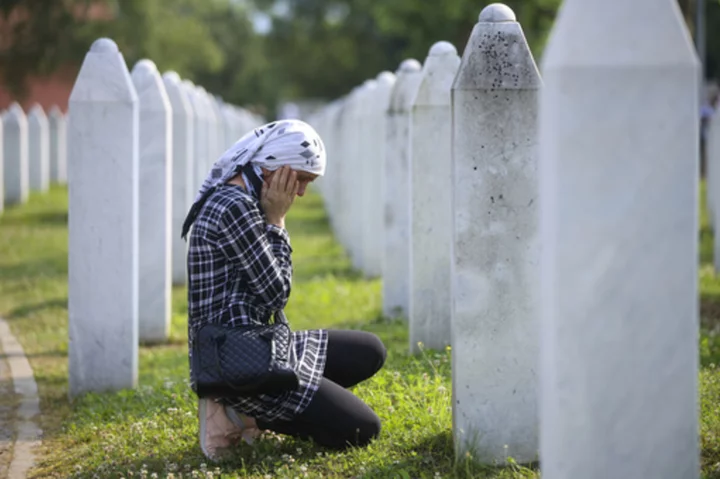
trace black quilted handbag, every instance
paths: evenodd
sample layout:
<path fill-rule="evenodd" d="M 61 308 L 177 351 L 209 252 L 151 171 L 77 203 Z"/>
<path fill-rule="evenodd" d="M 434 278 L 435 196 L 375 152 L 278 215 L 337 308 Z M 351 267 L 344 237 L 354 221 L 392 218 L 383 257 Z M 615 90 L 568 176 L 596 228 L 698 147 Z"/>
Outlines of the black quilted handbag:
<path fill-rule="evenodd" d="M 274 322 L 269 324 L 228 326 L 220 324 L 205 324 L 197 330 L 193 344 L 192 364 L 196 395 L 200 397 L 231 397 L 254 396 L 261 394 L 275 394 L 297 389 L 299 382 L 297 374 L 289 365 L 290 349 L 292 345 L 292 334 L 284 314 L 280 311 L 274 315 Z"/>

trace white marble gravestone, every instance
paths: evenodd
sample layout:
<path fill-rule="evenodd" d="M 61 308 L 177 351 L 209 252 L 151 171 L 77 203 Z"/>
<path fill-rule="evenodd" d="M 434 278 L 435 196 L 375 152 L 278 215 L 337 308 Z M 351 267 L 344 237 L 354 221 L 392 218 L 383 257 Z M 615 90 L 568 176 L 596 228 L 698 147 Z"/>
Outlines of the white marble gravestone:
<path fill-rule="evenodd" d="M 376 76 L 376 84 L 367 100 L 365 107 L 370 120 L 368 138 L 365 149 L 367 153 L 363 159 L 364 176 L 367 180 L 366 189 L 369 193 L 366 198 L 367 212 L 363 231 L 366 250 L 366 272 L 368 277 L 380 277 L 382 274 L 384 250 L 384 236 L 385 223 L 384 219 L 385 205 L 381 178 L 384 173 L 387 130 L 387 111 L 389 107 L 390 96 L 395 82 L 395 75 L 389 71 L 384 71 Z"/>
<path fill-rule="evenodd" d="M 29 173 L 29 184 L 31 191 L 45 192 L 49 189 L 50 179 L 50 147 L 49 126 L 47 116 L 40 105 L 36 104 L 29 110 L 27 119 L 28 123 L 28 151 Z"/>
<path fill-rule="evenodd" d="M 71 396 L 91 391 L 117 390 L 136 386 L 138 370 L 138 113 L 137 96 L 123 57 L 113 40 L 102 38 L 93 43 L 83 62 L 69 100 L 68 129 L 69 236 L 68 278 L 69 354 L 69 391 Z"/>
<path fill-rule="evenodd" d="M 450 315 L 451 305 L 450 286 L 452 223 L 451 114 L 451 87 L 461 62 L 456 49 L 452 44 L 442 41 L 433 45 L 423 66 L 421 82 L 411 110 L 411 144 L 412 158 L 410 165 L 411 218 L 410 265 L 409 339 L 411 352 L 418 352 L 418 342 L 432 349 L 441 349 L 451 344 L 451 326 Z"/>
<path fill-rule="evenodd" d="M 218 126 L 219 124 L 215 109 L 214 109 L 209 95 L 205 89 L 200 86 L 196 86 L 196 91 L 197 97 L 203 108 L 205 113 L 206 124 L 207 152 L 206 161 L 203 167 L 204 174 L 206 174 L 210 171 L 212 164 L 219 158 L 218 149 L 219 142 L 218 137 Z"/>
<path fill-rule="evenodd" d="M 677 3 L 671 0 L 565 0 L 558 16 L 541 63 L 545 84 L 540 97 L 540 191 L 542 258 L 540 405 L 542 476 L 553 479 L 653 478 L 658 479 L 697 478 L 699 474 L 698 427 L 698 201 L 699 152 L 698 107 L 699 64 Z"/>
<path fill-rule="evenodd" d="M 181 79 L 177 73 L 172 71 L 163 74 L 163 80 L 172 111 L 172 214 L 171 234 L 172 254 L 172 284 L 182 285 L 187 283 L 187 242 L 181 238 L 182 225 L 193 202 L 195 191 L 193 182 L 194 126 L 193 110 L 189 100 L 181 84 Z"/>
<path fill-rule="evenodd" d="M 193 110 L 194 126 L 193 124 L 194 146 L 194 164 L 193 187 L 194 191 L 193 198 L 194 199 L 208 172 L 206 168 L 208 157 L 208 124 L 206 110 L 200 99 L 193 83 L 188 80 L 183 80 L 182 83 L 191 106 Z"/>
<path fill-rule="evenodd" d="M 482 462 L 504 461 L 508 454 L 521 463 L 536 460 L 538 452 L 537 397 L 539 256 L 537 154 L 536 150 L 537 96 L 541 80 L 521 27 L 512 11 L 504 5 L 493 4 L 483 10 L 467 44 L 452 90 L 453 127 L 452 140 L 453 243 L 451 264 L 454 432 L 458 454 L 470 450 L 473 456 Z"/>
<path fill-rule="evenodd" d="M 50 181 L 53 183 L 63 184 L 67 183 L 67 137 L 66 120 L 65 116 L 57 106 L 52 106 L 48 114 L 49 134 L 50 156 Z"/>
<path fill-rule="evenodd" d="M 397 72 L 387 112 L 386 144 L 384 174 L 380 175 L 384 200 L 384 236 L 382 276 L 383 313 L 388 316 L 407 315 L 409 309 L 410 213 L 410 163 L 411 159 L 410 142 L 410 109 L 422 78 L 421 65 L 417 60 L 407 59 L 402 62 Z"/>
<path fill-rule="evenodd" d="M 373 198 L 378 195 L 378 191 L 368 186 L 376 183 L 377 173 L 372 167 L 375 162 L 375 144 L 373 122 L 375 120 L 372 105 L 373 98 L 378 85 L 376 79 L 369 79 L 364 82 L 360 95 L 358 109 L 358 120 L 357 126 L 359 138 L 359 150 L 356 162 L 357 170 L 355 181 L 358 185 L 357 196 L 359 206 L 358 219 L 361 227 L 357 233 L 363 236 L 360 251 L 363 274 L 367 277 L 375 277 L 380 275 L 382 263 L 380 254 L 382 250 L 374 251 L 373 234 L 378 232 L 371 232 L 369 226 L 374 218 L 383 212 L 374 210 Z"/>
<path fill-rule="evenodd" d="M 342 181 L 343 187 L 340 198 L 340 235 L 341 243 L 346 246 L 354 268 L 362 271 L 363 267 L 361 253 L 363 240 L 359 201 L 360 200 L 359 189 L 366 186 L 358 184 L 355 180 L 358 174 L 358 164 L 360 156 L 360 133 L 358 127 L 358 121 L 360 105 L 361 86 L 353 89 L 348 98 L 347 108 L 344 112 L 343 127 L 343 154 Z"/>
<path fill-rule="evenodd" d="M 28 147 L 28 127 L 26 115 L 19 104 L 13 103 L 3 115 L 3 129 L 4 139 L 3 143 L 4 163 L 4 207 L 25 203 L 29 196 L 29 170 Z"/>
<path fill-rule="evenodd" d="M 169 99 L 164 84 L 154 62 L 145 58 L 135 64 L 131 76 L 138 97 L 139 117 L 139 301 L 139 341 L 153 343 L 166 341 L 170 333 L 172 264 L 171 239 L 172 217 L 172 113 Z"/>

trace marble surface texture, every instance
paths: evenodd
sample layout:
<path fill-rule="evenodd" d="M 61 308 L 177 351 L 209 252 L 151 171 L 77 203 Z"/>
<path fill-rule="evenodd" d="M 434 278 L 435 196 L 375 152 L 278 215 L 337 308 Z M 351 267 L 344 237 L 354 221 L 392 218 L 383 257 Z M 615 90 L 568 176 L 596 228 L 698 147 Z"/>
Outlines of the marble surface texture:
<path fill-rule="evenodd" d="M 132 388 L 137 385 L 138 361 L 138 121 L 137 96 L 123 57 L 112 40 L 100 39 L 93 44 L 82 65 L 69 100 L 68 127 L 68 143 L 69 209 L 68 305 L 69 327 L 69 390 L 71 397 L 89 391 L 95 392 Z"/>
<path fill-rule="evenodd" d="M 172 199 L 171 247 L 172 253 L 172 283 L 178 285 L 187 284 L 187 242 L 181 238 L 182 225 L 194 199 L 193 171 L 194 149 L 194 118 L 192 106 L 184 91 L 177 73 L 167 71 L 162 77 L 172 113 L 172 185 L 171 189 Z"/>
<path fill-rule="evenodd" d="M 390 316 L 399 314 L 406 316 L 409 310 L 410 212 L 410 163 L 411 159 L 410 142 L 410 109 L 421 80 L 421 65 L 417 60 L 409 59 L 402 62 L 396 74 L 396 80 L 392 92 L 387 113 L 386 144 L 384 174 L 381 181 L 384 200 L 384 245 L 382 271 L 383 283 L 382 289 L 383 313 Z"/>
<path fill-rule="evenodd" d="M 677 4 L 670 0 L 637 0 L 631 1 L 565 0 L 542 58 L 544 86 L 540 96 L 540 176 L 542 261 L 541 356 L 541 459 L 544 477 L 560 479 L 650 478 L 699 478 L 698 423 L 698 116 L 699 65 L 690 36 Z"/>
<path fill-rule="evenodd" d="M 466 47 L 452 90 L 453 125 L 452 146 L 452 222 L 453 242 L 451 271 L 452 297 L 452 331 L 454 432 L 456 447 L 460 455 L 469 449 L 474 457 L 486 463 L 503 462 L 508 454 L 521 463 L 534 460 L 538 452 L 537 388 L 539 289 L 539 260 L 537 150 L 537 97 L 541 80 L 519 23 L 510 21 L 484 22 L 476 24 Z"/>
<path fill-rule="evenodd" d="M 451 87 L 460 63 L 460 59 L 454 46 L 446 42 L 438 42 L 431 49 L 423 66 L 422 77 L 411 111 L 411 143 L 412 159 L 410 163 L 410 265 L 409 284 L 410 296 L 408 317 L 409 323 L 409 344 L 411 352 L 419 352 L 418 342 L 422 342 L 427 348 L 442 349 L 451 343 L 451 327 L 450 318 L 451 308 L 450 285 L 452 226 L 452 201 L 451 136 L 452 132 Z"/>
<path fill-rule="evenodd" d="M 171 239 L 172 201 L 172 111 L 163 81 L 154 63 L 144 58 L 133 67 L 131 77 L 138 97 L 139 129 L 138 152 L 139 160 L 139 339 L 144 342 L 162 342 L 169 337 L 171 310 Z"/>

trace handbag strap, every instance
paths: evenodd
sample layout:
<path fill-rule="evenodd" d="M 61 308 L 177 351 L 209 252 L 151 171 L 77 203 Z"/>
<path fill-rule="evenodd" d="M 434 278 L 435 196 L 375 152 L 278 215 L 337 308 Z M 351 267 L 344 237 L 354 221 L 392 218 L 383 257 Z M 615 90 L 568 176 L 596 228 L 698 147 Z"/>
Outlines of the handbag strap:
<path fill-rule="evenodd" d="M 277 324 L 283 324 L 288 327 L 289 327 L 289 323 L 285 315 L 283 309 L 276 311 L 273 316 L 274 318 L 274 323 Z"/>

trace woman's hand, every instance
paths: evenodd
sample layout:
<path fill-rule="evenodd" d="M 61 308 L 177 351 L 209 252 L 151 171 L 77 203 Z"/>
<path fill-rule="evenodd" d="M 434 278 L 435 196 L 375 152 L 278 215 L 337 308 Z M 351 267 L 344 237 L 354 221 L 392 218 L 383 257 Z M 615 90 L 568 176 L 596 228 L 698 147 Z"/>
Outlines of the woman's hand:
<path fill-rule="evenodd" d="M 268 223 L 276 225 L 284 228 L 284 219 L 294 200 L 297 194 L 299 186 L 297 179 L 297 173 L 288 166 L 283 166 L 272 174 L 270 181 L 264 181 L 260 201 Z"/>

